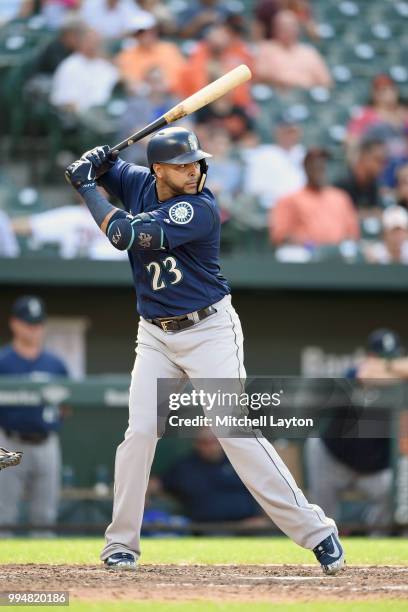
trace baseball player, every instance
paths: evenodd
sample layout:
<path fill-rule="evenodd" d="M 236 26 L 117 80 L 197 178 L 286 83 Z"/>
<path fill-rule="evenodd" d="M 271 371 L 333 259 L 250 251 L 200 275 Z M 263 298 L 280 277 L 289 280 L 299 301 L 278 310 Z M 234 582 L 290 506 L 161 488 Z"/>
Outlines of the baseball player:
<path fill-rule="evenodd" d="M 204 185 L 207 171 L 206 159 L 212 156 L 203 151 L 195 134 L 185 128 L 169 127 L 158 132 L 150 139 L 147 150 L 148 168 L 137 166 L 112 157 L 109 146 L 96 147 L 66 169 L 66 177 L 84 198 L 95 221 L 116 248 L 128 251 L 137 297 L 137 307 L 140 315 L 135 362 L 130 389 L 129 422 L 124 441 L 118 447 L 115 466 L 115 490 L 112 522 L 106 530 L 106 544 L 101 555 L 106 567 L 133 569 L 140 554 L 140 532 L 143 515 L 145 494 L 157 442 L 157 380 L 162 378 L 213 380 L 219 378 L 244 381 L 246 375 L 243 362 L 243 336 L 239 318 L 231 303 L 230 289 L 219 268 L 220 219 L 214 196 Z M 313 550 L 325 573 L 334 574 L 344 566 L 344 556 L 334 521 L 326 517 L 322 509 L 308 502 L 274 448 L 265 438 L 253 432 L 248 438 L 220 438 L 222 447 L 241 479 L 264 510 L 279 528 L 301 546 Z M 123 203 L 125 211 L 112 206 L 96 189 L 96 180 Z"/>
<path fill-rule="evenodd" d="M 47 402 L 38 406 L 26 405 L 14 406 L 12 402 L 6 406 L 3 401 L 0 411 L 0 447 L 5 448 L 20 448 L 24 453 L 25 459 L 17 469 L 5 471 L 0 480 L 0 527 L 17 523 L 19 518 L 19 507 L 23 497 L 28 503 L 28 519 L 32 525 L 53 524 L 57 519 L 60 488 L 61 453 L 58 432 L 62 423 L 59 407 Z M 9 324 L 12 337 L 10 343 L 0 348 L 0 377 L 15 376 L 31 379 L 51 380 L 57 377 L 69 375 L 65 366 L 60 358 L 44 348 L 47 314 L 45 304 L 37 295 L 25 295 L 18 298 L 13 304 Z M 21 458 L 21 454 L 17 451 L 15 460 Z"/>
<path fill-rule="evenodd" d="M 20 463 L 23 453 L 20 451 L 10 451 L 6 449 L 1 447 L 0 450 L 0 470 L 4 469 L 4 468 L 16 465 Z"/>

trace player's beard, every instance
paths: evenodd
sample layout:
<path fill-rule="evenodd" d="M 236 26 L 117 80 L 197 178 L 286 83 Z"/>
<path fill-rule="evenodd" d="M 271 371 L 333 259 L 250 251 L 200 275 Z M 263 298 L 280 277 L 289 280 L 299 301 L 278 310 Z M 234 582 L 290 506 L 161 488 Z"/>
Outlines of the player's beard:
<path fill-rule="evenodd" d="M 196 194 L 197 192 L 198 183 L 198 179 L 194 181 L 194 186 L 190 186 L 186 185 L 187 181 L 181 186 L 177 185 L 172 181 L 168 179 L 166 181 L 167 186 L 170 188 L 174 195 L 174 196 L 186 194 Z"/>

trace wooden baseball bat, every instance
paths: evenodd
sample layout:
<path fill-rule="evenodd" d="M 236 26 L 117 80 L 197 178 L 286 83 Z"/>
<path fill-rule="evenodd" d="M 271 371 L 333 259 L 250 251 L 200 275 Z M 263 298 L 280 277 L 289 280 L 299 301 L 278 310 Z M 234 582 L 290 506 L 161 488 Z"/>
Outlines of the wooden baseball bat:
<path fill-rule="evenodd" d="M 250 79 L 252 75 L 250 69 L 244 64 L 242 64 L 193 94 L 172 108 L 167 112 L 156 120 L 116 145 L 111 148 L 112 153 L 118 152 L 124 149 L 161 128 L 179 119 L 192 113 L 210 103 L 216 100 L 236 87 Z"/>

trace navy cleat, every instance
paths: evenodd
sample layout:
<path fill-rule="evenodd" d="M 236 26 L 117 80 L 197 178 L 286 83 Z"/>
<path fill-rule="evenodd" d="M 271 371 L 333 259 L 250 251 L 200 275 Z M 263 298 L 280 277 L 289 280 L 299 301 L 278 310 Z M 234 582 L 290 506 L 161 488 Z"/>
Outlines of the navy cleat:
<path fill-rule="evenodd" d="M 136 561 L 134 555 L 127 553 L 123 553 L 119 552 L 111 555 L 103 561 L 106 568 L 110 569 L 114 569 L 118 568 L 127 570 L 131 570 L 136 569 Z"/>
<path fill-rule="evenodd" d="M 345 558 L 343 549 L 336 535 L 333 533 L 325 539 L 312 550 L 321 565 L 324 573 L 329 575 L 333 575 L 343 569 L 345 564 Z"/>

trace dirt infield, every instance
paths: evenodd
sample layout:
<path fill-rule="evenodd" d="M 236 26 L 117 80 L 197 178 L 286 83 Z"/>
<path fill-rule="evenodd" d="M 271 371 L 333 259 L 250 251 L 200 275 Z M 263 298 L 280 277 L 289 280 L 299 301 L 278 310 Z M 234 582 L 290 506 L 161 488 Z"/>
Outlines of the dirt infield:
<path fill-rule="evenodd" d="M 71 599 L 92 600 L 155 600 L 168 601 L 189 600 L 240 601 L 273 601 L 277 602 L 326 600 L 354 600 L 388 598 L 408 600 L 408 567 L 386 566 L 351 566 L 335 577 L 324 576 L 318 566 L 293 565 L 140 565 L 136 571 L 116 570 L 107 570 L 100 566 L 46 565 L 27 564 L 23 565 L 0 565 L 0 591 L 22 590 L 26 591 L 45 590 L 69 590 Z"/>

